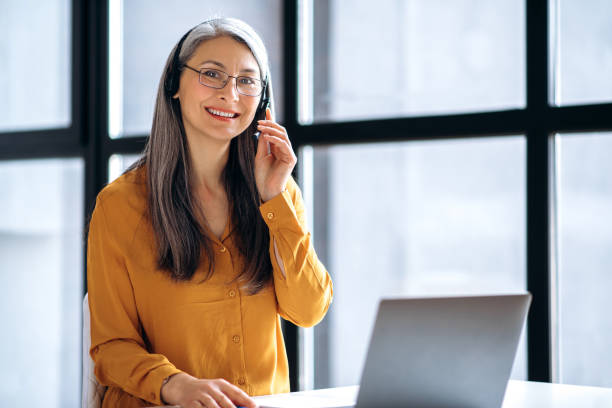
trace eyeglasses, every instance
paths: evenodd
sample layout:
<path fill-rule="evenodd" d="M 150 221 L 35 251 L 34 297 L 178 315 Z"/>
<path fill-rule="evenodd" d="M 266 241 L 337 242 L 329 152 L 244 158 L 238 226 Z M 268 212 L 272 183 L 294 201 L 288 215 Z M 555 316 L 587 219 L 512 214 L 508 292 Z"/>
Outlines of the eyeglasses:
<path fill-rule="evenodd" d="M 225 87 L 229 81 L 230 78 L 236 78 L 236 89 L 238 93 L 248 96 L 252 96 L 255 97 L 261 94 L 264 86 L 261 80 L 247 76 L 232 76 L 222 71 L 211 68 L 203 68 L 199 70 L 196 69 L 187 65 L 183 65 L 187 68 L 199 74 L 199 83 L 205 86 L 217 89 L 221 89 Z"/>

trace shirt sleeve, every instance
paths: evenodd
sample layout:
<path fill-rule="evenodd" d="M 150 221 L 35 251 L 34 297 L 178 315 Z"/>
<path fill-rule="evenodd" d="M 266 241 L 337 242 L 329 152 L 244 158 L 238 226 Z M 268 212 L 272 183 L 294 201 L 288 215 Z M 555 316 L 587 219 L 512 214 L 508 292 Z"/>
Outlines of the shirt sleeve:
<path fill-rule="evenodd" d="M 161 384 L 166 377 L 181 372 L 162 355 L 149 353 L 141 335 L 142 331 L 130 278 L 125 265 L 124 255 L 127 249 L 124 243 L 129 241 L 119 239 L 118 233 L 124 232 L 112 228 L 120 223 L 108 219 L 99 196 L 89 226 L 87 257 L 88 288 L 91 319 L 91 343 L 90 354 L 95 364 L 94 372 L 99 382 L 105 386 L 116 386 L 137 397 L 157 405 L 162 405 L 160 394 Z"/>
<path fill-rule="evenodd" d="M 270 231 L 270 255 L 273 267 L 273 275 L 280 316 L 299 326 L 306 327 L 312 327 L 323 319 L 331 303 L 333 295 L 333 288 L 331 279 L 325 267 L 318 258 L 314 249 L 310 233 L 307 229 L 304 204 L 299 188 L 291 176 L 284 191 L 260 206 L 260 211 Z M 285 274 L 284 276 L 277 262 L 273 243 L 276 242 L 279 255 L 284 265 Z"/>

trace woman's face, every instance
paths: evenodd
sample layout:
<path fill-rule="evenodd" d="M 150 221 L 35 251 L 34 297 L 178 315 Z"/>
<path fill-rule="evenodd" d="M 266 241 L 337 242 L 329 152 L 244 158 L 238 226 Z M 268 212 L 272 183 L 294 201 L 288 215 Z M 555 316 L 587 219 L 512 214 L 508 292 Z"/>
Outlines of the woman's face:
<path fill-rule="evenodd" d="M 230 77 L 227 84 L 221 89 L 217 89 L 205 86 L 199 83 L 199 74 L 185 67 L 181 73 L 178 92 L 172 97 L 179 98 L 183 121 L 188 138 L 203 137 L 210 138 L 220 141 L 228 141 L 240 134 L 250 125 L 254 117 L 261 96 L 254 97 L 241 94 L 237 92 L 235 79 Z M 186 64 L 197 70 L 204 68 L 210 68 L 222 71 L 232 76 L 247 76 L 260 79 L 260 71 L 256 60 L 247 46 L 229 37 L 220 37 L 202 42 Z M 235 114 L 232 118 L 216 115 L 213 111 L 218 111 Z"/>

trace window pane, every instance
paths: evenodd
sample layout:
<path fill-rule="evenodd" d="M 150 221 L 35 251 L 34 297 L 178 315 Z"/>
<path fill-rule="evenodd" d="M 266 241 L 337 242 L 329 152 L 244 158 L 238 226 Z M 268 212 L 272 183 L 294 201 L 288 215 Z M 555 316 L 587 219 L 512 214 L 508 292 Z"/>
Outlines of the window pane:
<path fill-rule="evenodd" d="M 556 52 L 551 66 L 556 66 L 555 105 L 566 105 L 605 102 L 612 102 L 612 3 L 608 0 L 590 0 L 586 1 L 566 0 L 552 0 L 554 18 L 551 28 L 555 31 L 552 38 L 556 40 L 552 48 Z"/>
<path fill-rule="evenodd" d="M 313 235 L 317 252 L 332 274 L 335 298 L 327 317 L 315 330 L 315 388 L 358 384 L 378 301 L 384 295 L 462 294 L 520 292 L 525 290 L 525 144 L 523 136 L 453 141 L 393 143 L 326 147 L 315 147 L 312 162 L 312 190 L 305 186 L 305 199 L 313 201 Z M 513 374 L 514 378 L 526 378 L 526 355 L 522 339 Z"/>
<path fill-rule="evenodd" d="M 71 12 L 69 0 L 54 0 L 44 1 L 30 0 L 18 1 L 2 2 L 0 17 L 0 84 L 0 131 L 64 127 L 70 126 L 70 119 Z"/>
<path fill-rule="evenodd" d="M 464 112 L 525 107 L 525 65 L 524 0 L 457 0 L 452 2 L 440 0 L 414 0 L 410 1 L 378 0 L 374 8 L 371 1 L 333 0 L 327 2 L 313 1 L 312 15 L 313 27 L 311 34 L 305 33 L 301 42 L 303 62 L 309 63 L 308 42 L 312 38 L 312 91 L 303 91 L 300 98 L 302 104 L 311 98 L 303 92 L 313 92 L 312 114 L 316 122 Z M 309 9 L 303 6 L 301 22 L 308 21 Z M 300 121 L 308 122 L 307 110 L 302 107 Z"/>
<path fill-rule="evenodd" d="M 83 282 L 83 163 L 81 159 L 57 160 L 0 161 L 0 187 L 3 193 L 0 199 L 0 287 L 4 288 L 0 301 L 2 335 L 0 339 L 0 359 L 9 369 L 0 373 L 0 399 L 5 407 L 76 407 L 80 405 L 81 359 L 81 333 Z"/>
<path fill-rule="evenodd" d="M 108 175 L 108 181 L 109 183 L 113 181 L 118 177 L 130 166 L 137 161 L 140 155 L 136 154 L 129 154 L 125 155 L 121 154 L 114 154 L 109 158 Z"/>
<path fill-rule="evenodd" d="M 269 55 L 274 86 L 275 106 L 278 120 L 282 119 L 281 109 L 283 98 L 282 53 L 282 0 L 262 0 L 255 2 L 228 0 L 224 2 L 205 2 L 198 0 L 186 0 L 181 2 L 179 8 L 175 3 L 162 0 L 110 0 L 110 9 L 109 68 L 110 72 L 109 91 L 109 128 L 111 137 L 142 135 L 150 132 L 156 93 L 165 62 L 174 45 L 189 29 L 207 19 L 216 16 L 229 16 L 241 19 L 250 24 L 263 39 Z"/>
<path fill-rule="evenodd" d="M 564 383 L 612 387 L 612 356 L 609 351 L 612 340 L 612 321 L 608 317 L 608 311 L 612 309 L 612 299 L 610 295 L 612 284 L 612 215 L 610 211 L 612 207 L 612 161 L 612 133 L 561 135 L 557 140 L 560 148 L 558 209 L 559 213 L 559 311 L 560 381 Z"/>

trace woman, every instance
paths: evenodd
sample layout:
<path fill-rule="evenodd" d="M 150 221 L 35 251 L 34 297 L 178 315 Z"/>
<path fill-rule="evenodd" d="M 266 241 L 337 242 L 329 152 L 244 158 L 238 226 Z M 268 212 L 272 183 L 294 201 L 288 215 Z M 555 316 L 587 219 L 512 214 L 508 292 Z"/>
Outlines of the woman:
<path fill-rule="evenodd" d="M 289 391 L 288 368 L 279 315 L 299 326 L 313 326 L 324 317 L 332 298 L 332 284 L 328 273 L 316 255 L 305 223 L 302 196 L 290 174 L 297 160 L 285 129 L 274 121 L 267 104 L 274 100 L 266 51 L 260 38 L 246 23 L 233 19 L 213 19 L 198 25 L 183 36 L 168 58 L 159 87 L 151 134 L 142 158 L 99 194 L 90 224 L 88 245 L 88 285 L 91 319 L 91 355 L 95 363 L 95 374 L 102 385 L 108 386 L 102 407 L 136 407 L 171 403 L 185 407 L 255 407 L 251 396 Z"/>

